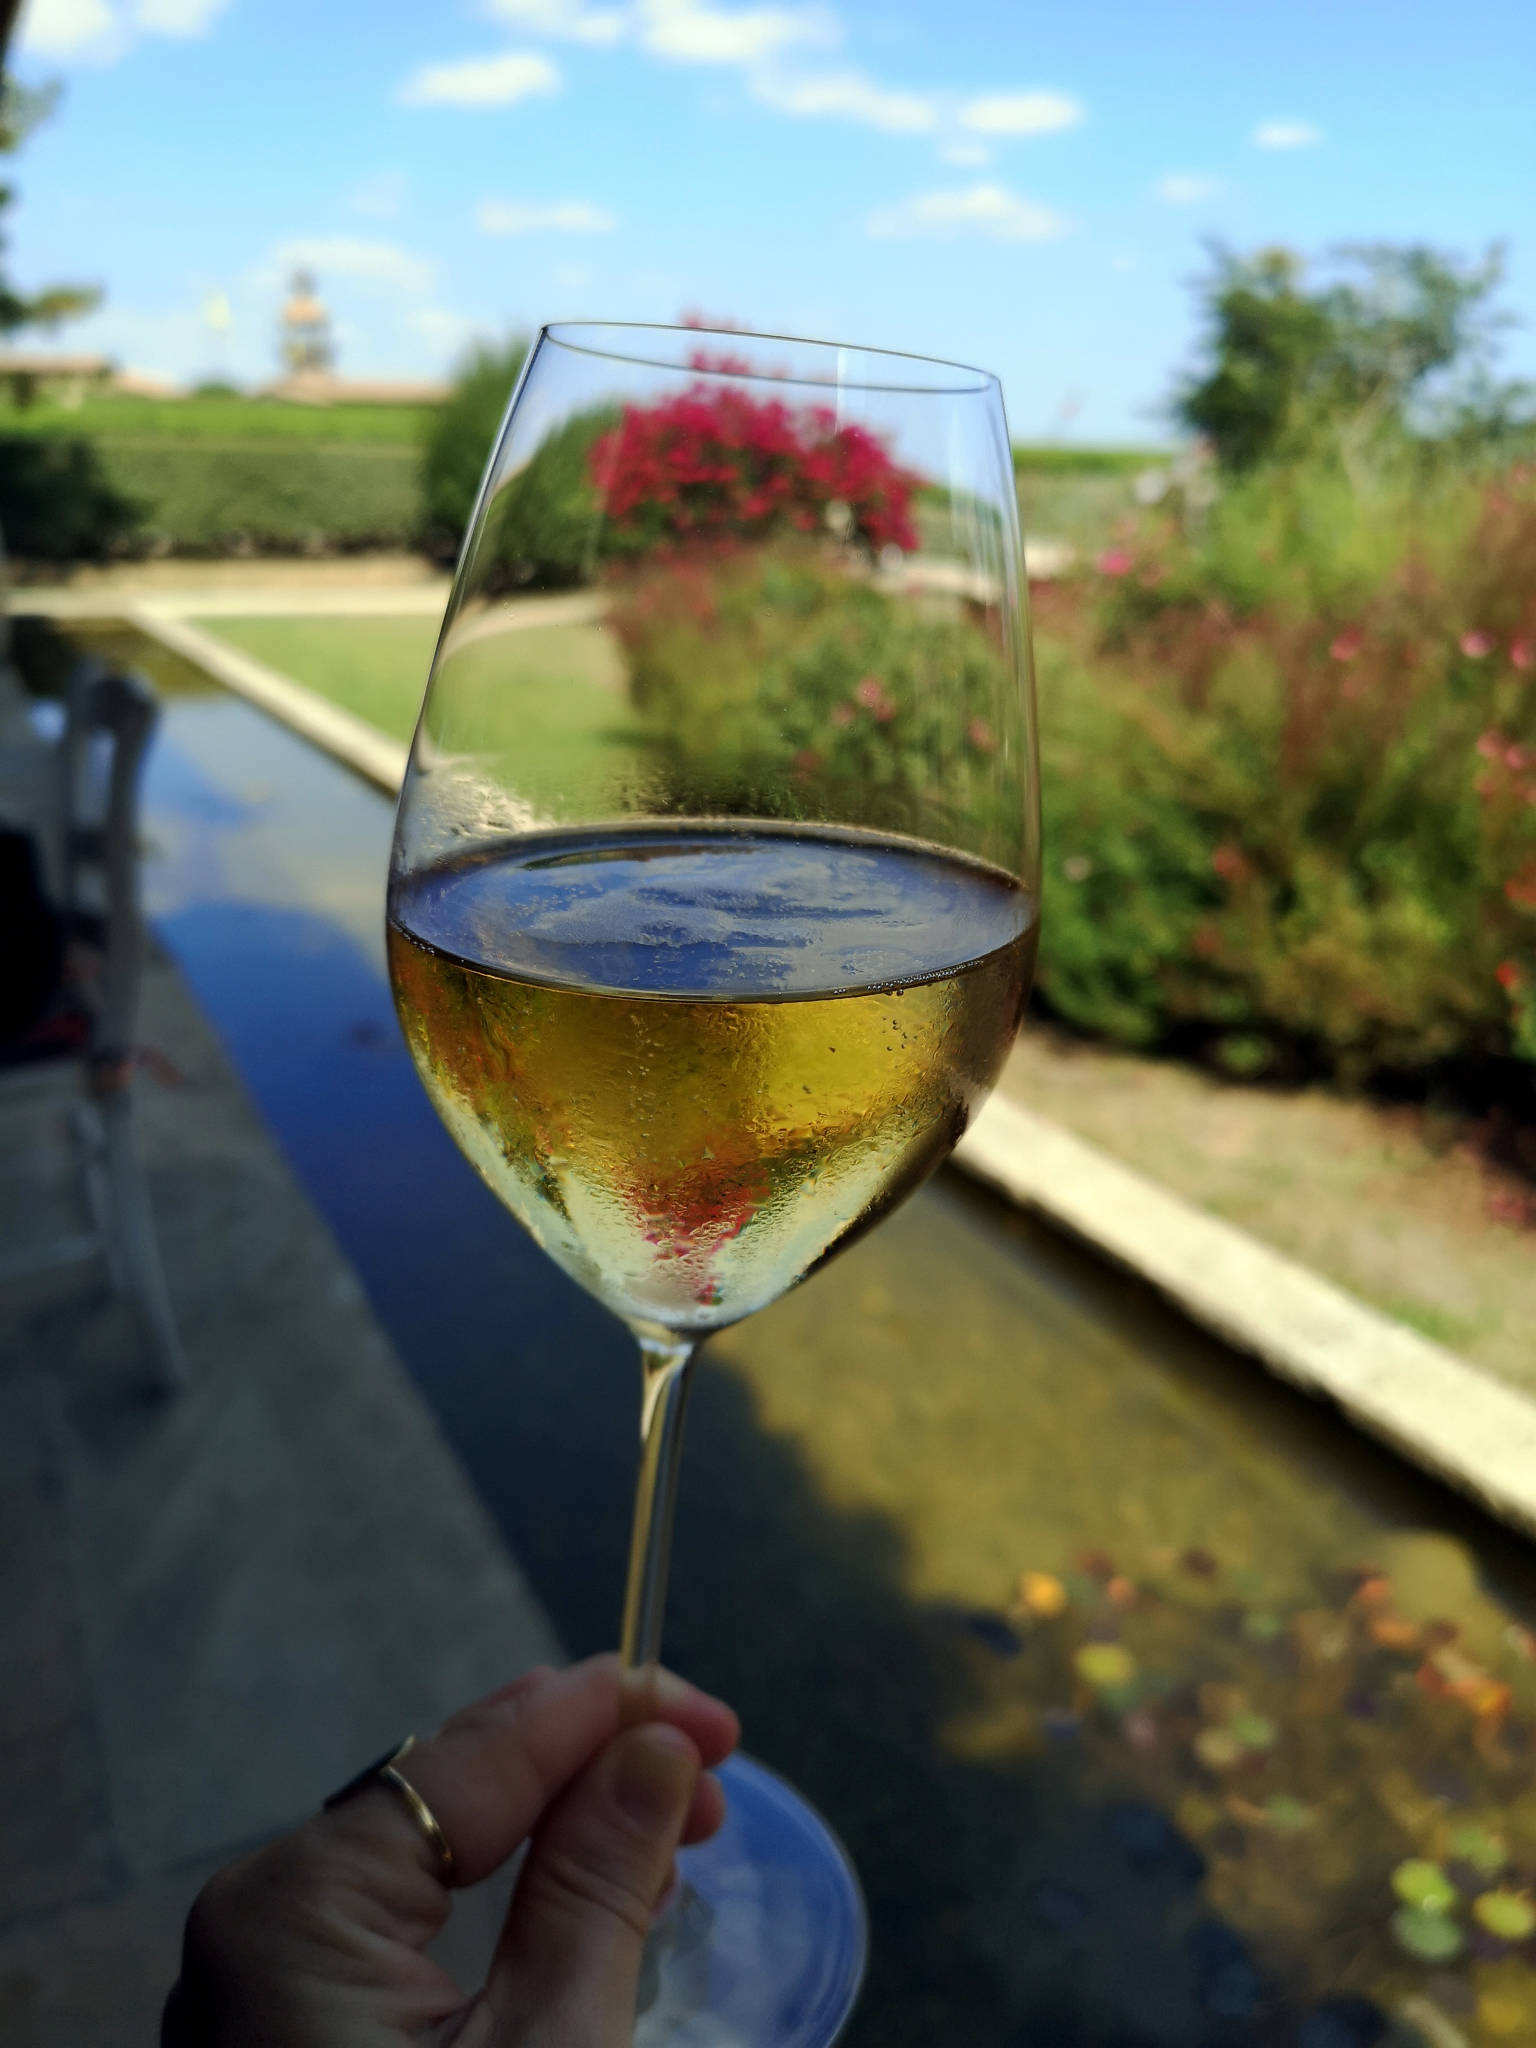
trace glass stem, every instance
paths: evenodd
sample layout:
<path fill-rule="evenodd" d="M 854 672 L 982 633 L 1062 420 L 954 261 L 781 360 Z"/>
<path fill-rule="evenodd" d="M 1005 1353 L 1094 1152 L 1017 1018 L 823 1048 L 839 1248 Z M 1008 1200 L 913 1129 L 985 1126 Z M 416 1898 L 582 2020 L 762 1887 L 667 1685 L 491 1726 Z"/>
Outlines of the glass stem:
<path fill-rule="evenodd" d="M 641 1670 L 654 1666 L 659 1658 L 685 1409 L 696 1345 L 692 1342 L 643 1334 L 639 1337 L 644 1378 L 641 1423 L 641 1459 L 630 1551 L 621 1640 L 621 1658 L 627 1670 Z"/>

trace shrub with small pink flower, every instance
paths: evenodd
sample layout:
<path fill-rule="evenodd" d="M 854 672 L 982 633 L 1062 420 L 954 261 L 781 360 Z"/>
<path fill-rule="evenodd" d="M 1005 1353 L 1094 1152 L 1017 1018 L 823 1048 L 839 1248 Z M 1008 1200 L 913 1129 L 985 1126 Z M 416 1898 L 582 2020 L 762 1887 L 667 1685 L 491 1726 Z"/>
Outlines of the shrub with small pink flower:
<path fill-rule="evenodd" d="M 1203 1048 L 1253 1067 L 1263 1046 L 1276 1070 L 1329 1072 L 1353 1080 L 1450 1061 L 1536 1059 L 1536 472 L 1399 481 L 1364 496 L 1338 474 L 1274 467 L 1230 488 L 1197 530 L 1153 513 L 1118 539 L 1112 566 L 1036 594 L 1048 849 L 1092 858 L 1089 880 L 1048 893 L 1039 982 L 1048 1002 L 1076 1023 L 1133 1042 Z"/>
<path fill-rule="evenodd" d="M 1019 700 L 1012 670 L 994 637 L 971 620 L 931 614 L 806 547 L 795 549 L 738 549 L 724 556 L 688 555 L 613 582 L 608 617 L 628 657 L 631 695 L 654 740 L 663 804 L 755 816 L 799 816 L 814 796 L 824 815 L 958 844 L 992 856 L 1015 843 L 1024 818 L 1002 740 L 1017 731 Z"/>

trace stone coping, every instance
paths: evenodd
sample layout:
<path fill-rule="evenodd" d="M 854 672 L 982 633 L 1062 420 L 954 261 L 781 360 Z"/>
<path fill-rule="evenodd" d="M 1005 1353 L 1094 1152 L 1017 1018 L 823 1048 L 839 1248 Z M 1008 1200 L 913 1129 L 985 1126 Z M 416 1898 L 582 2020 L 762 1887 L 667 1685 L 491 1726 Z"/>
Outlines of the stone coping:
<path fill-rule="evenodd" d="M 1150 1283 L 1193 1319 L 1309 1393 L 1333 1400 L 1354 1422 L 1527 1533 L 1536 1533 L 1536 1401 L 1354 1298 L 1314 1272 L 1156 1184 L 1044 1117 L 1000 1095 L 990 1101 L 955 1153 L 955 1164 Z"/>

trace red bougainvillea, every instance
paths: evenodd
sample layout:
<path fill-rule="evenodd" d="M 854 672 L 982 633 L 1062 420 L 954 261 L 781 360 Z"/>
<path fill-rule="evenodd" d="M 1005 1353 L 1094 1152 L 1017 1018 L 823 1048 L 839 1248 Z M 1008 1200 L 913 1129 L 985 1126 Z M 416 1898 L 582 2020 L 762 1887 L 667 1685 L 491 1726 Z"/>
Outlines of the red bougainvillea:
<path fill-rule="evenodd" d="M 872 548 L 917 548 L 910 498 L 919 479 L 897 466 L 876 434 L 856 424 L 838 425 L 832 408 L 820 405 L 797 407 L 729 385 L 713 385 L 701 379 L 676 396 L 648 406 L 627 406 L 618 424 L 596 440 L 590 455 L 591 474 L 615 533 L 631 551 L 720 540 L 757 540 L 782 531 L 832 531 L 838 538 L 859 538 Z"/>

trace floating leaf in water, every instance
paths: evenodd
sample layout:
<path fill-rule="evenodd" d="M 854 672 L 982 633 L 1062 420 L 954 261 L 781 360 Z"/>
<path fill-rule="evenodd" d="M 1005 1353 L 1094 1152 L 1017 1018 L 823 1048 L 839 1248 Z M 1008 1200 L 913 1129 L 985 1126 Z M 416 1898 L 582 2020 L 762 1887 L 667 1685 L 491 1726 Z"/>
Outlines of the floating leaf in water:
<path fill-rule="evenodd" d="M 1536 1932 L 1536 1910 L 1526 1894 L 1500 1888 L 1483 1893 L 1474 1901 L 1471 1910 L 1478 1923 L 1489 1933 L 1501 1940 L 1512 1944 L 1524 1941 Z"/>
<path fill-rule="evenodd" d="M 1255 1609 L 1248 1612 L 1243 1619 L 1243 1633 L 1249 1640 L 1261 1643 L 1273 1641 L 1284 1633 L 1285 1625 L 1283 1617 L 1271 1611 Z"/>
<path fill-rule="evenodd" d="M 1458 1903 L 1458 1892 L 1441 1866 L 1426 1859 L 1410 1859 L 1399 1864 L 1391 1874 L 1392 1890 L 1408 1907 L 1442 1915 L 1450 1912 Z"/>
<path fill-rule="evenodd" d="M 1266 1802 L 1263 1810 L 1268 1825 L 1279 1833 L 1298 1833 L 1311 1825 L 1313 1814 L 1302 1802 L 1290 1795 L 1274 1794 Z"/>
<path fill-rule="evenodd" d="M 1077 1554 L 1074 1560 L 1075 1569 L 1092 1579 L 1105 1583 L 1115 1576 L 1115 1565 L 1107 1553 L 1101 1550 L 1089 1549 Z"/>
<path fill-rule="evenodd" d="M 1018 1589 L 1018 1606 L 1025 1613 L 1039 1619 L 1053 1619 L 1063 1613 L 1069 1604 L 1067 1591 L 1060 1579 L 1051 1574 L 1039 1571 L 1026 1571 L 1021 1576 Z"/>
<path fill-rule="evenodd" d="M 1463 1946 L 1463 1935 L 1447 1914 L 1405 1906 L 1393 1915 L 1390 1925 L 1393 1938 L 1404 1951 L 1420 1962 L 1437 1963 L 1449 1961 L 1459 1954 Z"/>
<path fill-rule="evenodd" d="M 1217 1560 L 1210 1552 L 1198 1547 L 1191 1547 L 1183 1552 L 1179 1561 L 1184 1570 L 1197 1578 L 1208 1579 L 1214 1576 L 1219 1568 Z"/>
<path fill-rule="evenodd" d="M 1250 1753 L 1236 1736 L 1224 1728 L 1209 1728 L 1201 1731 L 1194 1739 L 1193 1747 L 1196 1757 L 1203 1766 L 1218 1774 L 1231 1770 L 1246 1760 Z"/>
<path fill-rule="evenodd" d="M 1372 1616 L 1369 1626 L 1369 1633 L 1376 1646 L 1392 1651 L 1403 1652 L 1416 1648 L 1420 1640 L 1419 1630 L 1413 1623 L 1391 1613 L 1379 1613 Z"/>
<path fill-rule="evenodd" d="M 1079 1676 L 1096 1691 L 1113 1691 L 1128 1685 L 1136 1674 L 1136 1662 L 1133 1654 L 1120 1643 L 1086 1643 L 1075 1652 L 1074 1664 Z"/>
<path fill-rule="evenodd" d="M 1226 1723 L 1227 1730 L 1246 1750 L 1260 1751 L 1272 1748 L 1277 1741 L 1279 1732 L 1275 1724 L 1262 1714 L 1250 1710 L 1236 1713 Z"/>
<path fill-rule="evenodd" d="M 1502 1840 L 1487 1830 L 1474 1824 L 1464 1824 L 1452 1830 L 1449 1840 L 1451 1854 L 1458 1860 L 1469 1864 L 1485 1875 L 1496 1875 L 1506 1864 L 1507 1854 Z"/>

